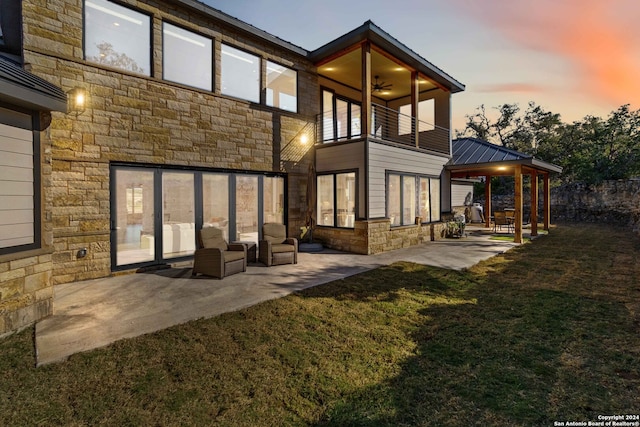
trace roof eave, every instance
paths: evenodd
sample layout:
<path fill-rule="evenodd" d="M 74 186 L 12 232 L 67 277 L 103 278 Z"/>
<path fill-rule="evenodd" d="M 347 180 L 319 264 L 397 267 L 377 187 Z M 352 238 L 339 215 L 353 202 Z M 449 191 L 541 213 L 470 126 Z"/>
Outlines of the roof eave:
<path fill-rule="evenodd" d="M 542 171 L 552 173 L 561 173 L 563 169 L 562 167 L 549 163 L 533 158 L 527 158 L 523 159 L 518 159 L 501 161 L 464 164 L 455 164 L 457 165 L 450 164 L 445 166 L 445 169 L 453 172 L 457 171 L 476 170 L 482 170 L 499 167 L 500 166 L 514 166 L 519 164 L 523 166 L 527 166 Z"/>
<path fill-rule="evenodd" d="M 394 38 L 372 22 L 367 20 L 363 25 L 309 53 L 309 57 L 312 62 L 316 63 L 336 53 L 351 47 L 366 40 L 370 40 L 375 45 L 393 55 L 403 62 L 428 76 L 440 84 L 446 87 L 453 93 L 461 92 L 465 90 L 465 85 L 461 83 L 422 57 Z"/>
<path fill-rule="evenodd" d="M 305 49 L 277 37 L 265 31 L 260 29 L 211 7 L 199 1 L 193 0 L 175 0 L 175 2 L 204 15 L 222 22 L 246 33 L 301 56 L 307 57 L 310 52 Z"/>

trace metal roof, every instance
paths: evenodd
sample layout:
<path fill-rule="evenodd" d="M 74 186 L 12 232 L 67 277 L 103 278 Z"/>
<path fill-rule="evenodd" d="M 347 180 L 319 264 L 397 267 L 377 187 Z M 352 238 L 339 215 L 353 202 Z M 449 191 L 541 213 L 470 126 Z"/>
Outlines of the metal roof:
<path fill-rule="evenodd" d="M 1 56 L 0 57 L 0 101 L 37 111 L 67 111 L 67 94 L 60 88 L 39 77 L 28 72 L 13 62 Z"/>
<path fill-rule="evenodd" d="M 530 155 L 513 150 L 476 138 L 465 137 L 452 140 L 452 158 L 446 168 L 453 171 L 480 169 L 493 166 L 499 163 L 504 164 L 522 164 L 533 168 L 550 172 L 562 173 L 562 167 L 537 159 Z"/>

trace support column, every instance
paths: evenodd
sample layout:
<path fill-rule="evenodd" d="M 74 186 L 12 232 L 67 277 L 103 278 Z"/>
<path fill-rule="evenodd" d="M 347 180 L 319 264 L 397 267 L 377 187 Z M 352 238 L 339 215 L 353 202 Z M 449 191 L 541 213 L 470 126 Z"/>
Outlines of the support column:
<path fill-rule="evenodd" d="M 531 210 L 530 208 L 531 215 L 530 219 L 531 223 L 531 236 L 537 236 L 538 212 L 538 175 L 536 170 L 532 170 L 531 175 Z"/>
<path fill-rule="evenodd" d="M 486 228 L 490 228 L 491 224 L 491 208 L 492 210 L 491 203 L 491 176 L 487 175 L 485 178 L 485 207 L 484 205 L 485 224 Z"/>
<path fill-rule="evenodd" d="M 515 225 L 514 223 L 515 228 L 514 243 L 522 243 L 522 230 L 523 192 L 523 184 L 522 165 L 516 165 L 515 168 L 515 219 L 514 217 Z"/>
<path fill-rule="evenodd" d="M 418 121 L 419 113 L 419 79 L 417 71 L 412 71 L 411 76 L 411 110 L 412 134 L 414 141 L 415 146 L 419 148 L 419 125 Z"/>
<path fill-rule="evenodd" d="M 543 175 L 544 179 L 544 224 L 543 228 L 545 231 L 549 231 L 550 221 L 550 192 L 549 177 L 549 173 L 546 173 Z"/>
<path fill-rule="evenodd" d="M 361 137 L 367 137 L 371 131 L 371 114 L 372 110 L 371 103 L 371 86 L 372 82 L 371 75 L 371 46 L 369 42 L 364 42 L 361 47 L 362 89 L 361 122 Z"/>

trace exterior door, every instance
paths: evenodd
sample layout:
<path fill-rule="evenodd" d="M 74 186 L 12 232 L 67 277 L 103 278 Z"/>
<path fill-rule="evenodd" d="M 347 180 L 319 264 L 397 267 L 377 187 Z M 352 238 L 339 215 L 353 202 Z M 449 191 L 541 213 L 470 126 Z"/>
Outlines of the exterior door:
<path fill-rule="evenodd" d="M 112 226 L 112 242 L 115 242 L 115 266 L 144 263 L 152 261 L 156 258 L 155 247 L 155 236 L 156 238 L 154 207 L 154 171 L 131 168 L 125 169 L 115 169 L 115 176 L 112 186 L 112 196 L 115 203 L 114 209 L 116 214 Z"/>

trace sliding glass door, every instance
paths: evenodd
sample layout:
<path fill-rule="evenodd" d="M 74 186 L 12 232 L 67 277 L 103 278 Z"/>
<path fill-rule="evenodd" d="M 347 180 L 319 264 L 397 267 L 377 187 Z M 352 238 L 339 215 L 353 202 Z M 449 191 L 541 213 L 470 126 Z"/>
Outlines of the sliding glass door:
<path fill-rule="evenodd" d="M 112 234 L 115 234 L 115 265 L 119 266 L 146 262 L 155 260 L 155 231 L 154 208 L 154 171 L 135 169 L 116 169 L 113 180 L 112 195 L 115 202 L 115 219 L 112 226 Z"/>
<path fill-rule="evenodd" d="M 285 223 L 285 177 L 254 174 L 181 170 L 161 167 L 139 167 L 114 164 L 111 175 L 111 219 L 112 268 L 119 269 L 136 265 L 143 266 L 170 262 L 191 257 L 196 249 L 196 232 L 203 227 L 217 227 L 223 230 L 226 240 L 259 242 L 261 227 L 264 222 Z"/>
<path fill-rule="evenodd" d="M 195 249 L 195 199 L 194 174 L 190 172 L 162 172 L 162 179 L 162 247 L 163 259 L 192 255 Z"/>

